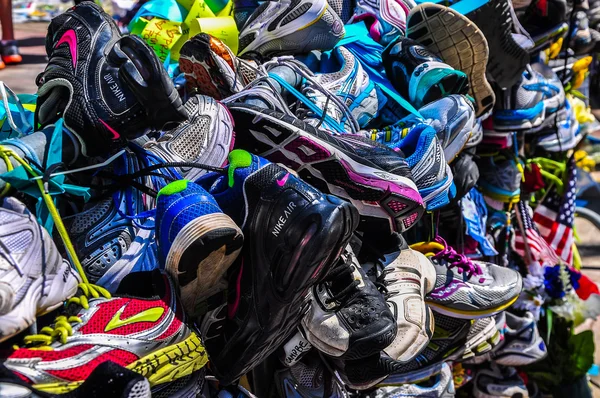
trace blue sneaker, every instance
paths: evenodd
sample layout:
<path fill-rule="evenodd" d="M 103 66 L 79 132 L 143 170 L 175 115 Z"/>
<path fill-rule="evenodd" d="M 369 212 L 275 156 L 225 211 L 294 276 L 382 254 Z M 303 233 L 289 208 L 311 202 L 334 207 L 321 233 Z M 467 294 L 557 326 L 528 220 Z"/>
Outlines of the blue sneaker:
<path fill-rule="evenodd" d="M 213 294 L 226 289 L 227 284 L 223 276 L 237 257 L 243 245 L 243 235 L 240 229 L 231 218 L 222 212 L 214 198 L 200 186 L 187 180 L 179 180 L 169 184 L 160 190 L 157 197 L 156 218 L 156 231 L 159 248 L 159 259 L 169 273 L 177 280 L 181 290 L 182 303 L 189 314 L 196 314 L 200 311 L 196 307 Z"/>
<path fill-rule="evenodd" d="M 516 203 L 520 197 L 520 188 L 522 176 L 522 167 L 514 158 L 499 156 L 497 157 L 481 157 L 478 163 L 480 173 L 480 177 L 478 184 L 483 194 L 487 197 L 503 203 Z"/>
<path fill-rule="evenodd" d="M 541 64 L 528 65 L 522 75 L 520 83 L 505 91 L 497 102 L 499 109 L 494 110 L 493 117 L 494 129 L 500 131 L 509 131 L 531 129 L 541 125 L 545 119 L 562 107 L 565 101 L 565 95 L 561 81 L 551 69 Z"/>
<path fill-rule="evenodd" d="M 435 129 L 424 123 L 420 123 L 410 127 L 405 123 L 400 123 L 387 129 L 370 133 L 370 138 L 386 145 L 405 154 L 405 159 L 411 169 L 412 177 L 425 204 L 428 211 L 434 210 L 447 205 L 454 196 L 456 192 L 453 182 L 453 174 L 446 160 L 443 149 L 440 143 Z"/>
<path fill-rule="evenodd" d="M 222 385 L 229 385 L 273 353 L 298 326 L 307 304 L 307 293 L 312 286 L 320 281 L 337 260 L 358 224 L 358 211 L 349 203 L 334 196 L 323 194 L 298 178 L 284 167 L 274 164 L 242 150 L 235 150 L 230 153 L 227 174 L 214 173 L 201 177 L 197 182 L 208 190 L 223 211 L 231 216 L 242 227 L 246 240 L 242 253 L 229 273 L 229 299 L 226 307 L 207 313 L 201 324 L 202 335 L 207 336 L 205 344 L 211 359 L 211 368 Z"/>

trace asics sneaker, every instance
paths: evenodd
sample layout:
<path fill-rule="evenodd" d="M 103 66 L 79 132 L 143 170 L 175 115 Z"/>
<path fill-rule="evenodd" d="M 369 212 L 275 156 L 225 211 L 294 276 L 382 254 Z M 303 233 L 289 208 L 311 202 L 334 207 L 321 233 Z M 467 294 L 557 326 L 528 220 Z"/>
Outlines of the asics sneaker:
<path fill-rule="evenodd" d="M 249 18 L 239 34 L 239 50 L 238 55 L 243 57 L 268 58 L 275 55 L 307 53 L 313 50 L 330 50 L 344 36 L 345 30 L 342 22 L 328 5 L 327 0 L 283 0 L 279 1 L 268 1 L 261 4 Z"/>
<path fill-rule="evenodd" d="M 380 287 L 384 293 L 388 305 L 393 313 L 398 333 L 393 341 L 383 349 L 381 355 L 403 363 L 411 360 L 422 351 L 432 337 L 434 326 L 433 314 L 425 303 L 425 295 L 433 288 L 435 281 L 435 270 L 427 258 L 420 253 L 410 249 L 403 240 L 399 255 L 390 263 L 384 267 L 380 261 L 364 263 L 363 269 Z"/>
<path fill-rule="evenodd" d="M 409 362 L 402 362 L 387 358 L 378 355 L 353 361 L 337 361 L 335 365 L 344 381 L 352 388 L 362 390 L 367 389 L 379 384 L 384 385 L 391 385 L 412 383 L 429 378 L 442 370 L 444 362 L 453 360 L 461 356 L 472 321 L 464 319 L 459 319 L 434 313 L 435 327 L 431 340 L 422 352 Z"/>
<path fill-rule="evenodd" d="M 102 363 L 95 368 L 84 382 L 74 390 L 68 393 L 62 394 L 50 394 L 37 390 L 30 385 L 4 366 L 0 364 L 0 395 L 9 398 L 60 398 L 100 398 L 108 396 L 116 398 L 152 398 L 150 384 L 146 378 L 111 361 L 107 361 Z"/>
<path fill-rule="evenodd" d="M 418 42 L 440 56 L 443 61 L 455 69 L 467 73 L 469 84 L 469 94 L 475 101 L 476 115 L 481 116 L 493 108 L 495 101 L 495 94 L 486 78 L 486 64 L 488 64 L 488 47 L 486 38 L 476 24 L 456 11 L 445 6 L 432 3 L 423 3 L 412 9 L 408 19 L 407 32 L 407 37 Z"/>
<path fill-rule="evenodd" d="M 233 129 L 234 125 L 231 115 L 225 106 L 211 97 L 200 95 L 194 95 L 187 100 L 184 107 L 189 115 L 189 119 L 183 122 L 173 129 L 167 131 L 156 141 L 151 141 L 145 144 L 144 148 L 167 163 L 173 162 L 192 163 L 220 167 L 226 163 L 228 155 L 234 144 L 235 136 Z M 206 173 L 205 168 L 186 166 L 174 167 L 181 177 L 189 180 L 193 180 Z"/>
<path fill-rule="evenodd" d="M 480 158 L 478 164 L 481 176 L 478 183 L 479 187 L 484 195 L 498 201 L 506 203 L 513 203 L 518 201 L 520 197 L 520 189 L 522 178 L 522 168 L 518 160 L 500 155 L 495 157 L 489 156 Z"/>
<path fill-rule="evenodd" d="M 427 256 L 435 267 L 437 276 L 434 289 L 426 296 L 426 300 L 433 310 L 451 316 L 468 319 L 480 318 L 493 315 L 507 308 L 515 302 L 522 289 L 522 280 L 519 273 L 511 269 L 481 261 L 472 261 L 462 254 L 458 254 L 453 248 L 449 247 L 439 235 L 434 241 L 427 243 L 418 243 L 410 246 L 415 250 L 419 251 Z"/>
<path fill-rule="evenodd" d="M 411 384 L 407 384 L 379 386 L 372 392 L 364 394 L 363 396 L 369 398 L 415 397 L 453 398 L 456 392 L 453 380 L 453 375 L 451 367 L 447 363 L 443 363 L 440 372 L 425 380 L 420 381 Z"/>
<path fill-rule="evenodd" d="M 38 335 L 25 337 L 26 347 L 16 349 L 6 358 L 4 365 L 19 377 L 40 391 L 51 393 L 65 393 L 73 390 L 82 384 L 102 362 L 112 361 L 147 378 L 152 386 L 173 381 L 205 366 L 209 359 L 199 337 L 186 325 L 184 315 L 177 298 L 174 286 L 168 277 L 157 271 L 133 273 L 124 278 L 115 297 L 100 287 L 82 283 L 78 296 L 70 300 L 65 315 L 57 317 L 54 326 L 43 328 Z"/>
<path fill-rule="evenodd" d="M 466 94 L 468 89 L 468 79 L 466 74 L 460 70 L 456 70 L 426 48 L 415 41 L 405 37 L 399 36 L 396 40 L 389 44 L 382 53 L 382 58 L 385 69 L 386 75 L 396 90 L 414 106 L 418 108 L 451 94 Z"/>
<path fill-rule="evenodd" d="M 565 95 L 561 81 L 552 70 L 540 64 L 527 65 L 519 83 L 505 91 L 502 96 L 502 101 L 498 101 L 498 107 L 494 110 L 493 117 L 494 126 L 495 130 L 509 131 L 531 129 L 541 125 L 546 118 L 550 118 L 550 115 L 560 109 L 565 104 Z"/>
<path fill-rule="evenodd" d="M 478 368 L 473 383 L 473 396 L 476 398 L 486 398 L 497 397 L 502 398 L 523 397 L 529 397 L 529 393 L 525 384 L 514 368 L 508 368 L 502 367 L 492 362 L 485 368 Z"/>
<path fill-rule="evenodd" d="M 229 300 L 227 306 L 208 313 L 202 327 L 211 359 L 211 368 L 221 383 L 230 384 L 261 362 L 286 340 L 300 323 L 306 304 L 307 294 L 311 286 L 319 282 L 339 257 L 358 224 L 358 213 L 351 204 L 333 196 L 320 193 L 284 168 L 241 150 L 234 150 L 229 156 L 227 175 L 216 173 L 207 174 L 197 181 L 215 198 L 221 209 L 242 227 L 246 241 L 242 253 L 229 273 Z M 219 318 L 219 311 L 227 314 Z M 219 327 L 219 333 L 212 332 Z"/>
<path fill-rule="evenodd" d="M 237 123 L 236 145 L 288 166 L 297 171 L 301 177 L 321 191 L 331 193 L 350 201 L 355 205 L 361 215 L 365 218 L 364 225 L 370 228 L 403 231 L 414 225 L 424 211 L 423 202 L 412 179 L 409 167 L 402 155 L 362 137 L 350 134 L 333 136 L 295 118 L 282 113 L 241 103 L 234 103 L 228 105 Z"/>
<path fill-rule="evenodd" d="M 469 146 L 476 132 L 477 124 L 475 117 L 475 112 L 471 101 L 465 95 L 449 95 L 420 108 L 419 112 L 428 124 L 436 130 L 439 141 L 444 150 L 444 155 L 447 162 L 451 163 L 465 147 Z"/>
<path fill-rule="evenodd" d="M 406 161 L 410 167 L 413 179 L 429 211 L 443 207 L 449 203 L 455 192 L 452 171 L 445 158 L 443 149 L 437 136 L 436 131 L 425 123 L 420 123 L 410 129 L 404 138 L 396 142 L 385 142 L 386 135 L 378 133 L 376 139 L 384 143 L 406 155 Z"/>
<path fill-rule="evenodd" d="M 492 353 L 492 357 L 497 364 L 507 366 L 523 366 L 531 364 L 544 358 L 547 354 L 547 350 L 544 341 L 541 337 L 534 318 L 530 312 L 526 312 L 523 317 L 519 317 L 507 312 L 506 313 L 506 326 L 504 330 L 504 340 L 500 346 Z"/>
<path fill-rule="evenodd" d="M 22 331 L 35 322 L 37 315 L 41 315 L 61 306 L 65 300 L 75 294 L 79 280 L 68 261 L 63 259 L 47 231 L 38 224 L 34 215 L 29 212 L 23 203 L 12 197 L 6 197 L 0 209 L 0 238 L 2 254 L 0 261 L 0 342 Z"/>
<path fill-rule="evenodd" d="M 141 38 L 134 36 L 122 37 L 112 18 L 93 2 L 85 1 L 53 19 L 49 27 L 46 42 L 46 50 L 49 60 L 46 69 L 38 77 L 38 94 L 35 119 L 42 127 L 53 123 L 59 118 L 64 118 L 65 126 L 77 136 L 82 146 L 81 151 L 83 155 L 94 156 L 107 153 L 116 147 L 124 145 L 125 140 L 143 135 L 151 129 L 160 130 L 168 124 L 184 120 L 187 115 L 180 98 L 171 80 L 151 48 Z"/>
<path fill-rule="evenodd" d="M 243 235 L 239 227 L 225 214 L 221 211 L 213 197 L 198 185 L 186 180 L 180 180 L 169 184 L 160 190 L 157 198 L 156 217 L 156 231 L 159 247 L 159 258 L 164 267 L 178 283 L 183 305 L 188 314 L 198 314 L 197 306 L 203 301 L 214 294 L 227 288 L 227 282 L 223 277 L 239 253 L 243 243 Z"/>
<path fill-rule="evenodd" d="M 256 78 L 256 73 L 257 64 L 253 61 L 248 61 L 236 57 L 228 46 L 221 40 L 206 33 L 200 33 L 189 40 L 183 45 L 180 51 L 179 68 L 184 73 L 188 89 L 214 98 L 218 100 L 222 99 L 240 91 L 248 84 Z"/>
<path fill-rule="evenodd" d="M 374 83 L 370 79 L 358 60 L 352 53 L 342 46 L 338 46 L 332 50 L 329 63 L 321 59 L 322 69 L 331 69 L 335 71 L 326 73 L 317 73 L 314 77 L 314 82 L 320 84 L 322 88 L 335 95 L 346 105 L 360 127 L 364 127 L 377 115 L 379 103 Z M 345 120 L 343 111 L 337 107 L 335 103 L 328 102 L 328 97 L 324 95 L 322 90 L 316 90 L 312 87 L 314 83 L 307 80 L 303 87 L 304 94 L 316 104 L 318 108 L 326 110 L 328 115 L 345 127 L 345 131 L 351 131 L 349 121 Z M 304 121 L 315 126 L 321 121 L 317 118 L 313 119 L 300 117 Z"/>
<path fill-rule="evenodd" d="M 342 255 L 339 261 L 329 271 L 323 281 L 312 287 L 311 304 L 309 311 L 302 320 L 302 327 L 308 341 L 320 351 L 334 357 L 346 359 L 356 359 L 371 355 L 388 346 L 394 339 L 398 330 L 395 319 L 386 302 L 384 296 L 378 291 L 376 286 L 366 276 L 354 254 L 347 249 Z"/>

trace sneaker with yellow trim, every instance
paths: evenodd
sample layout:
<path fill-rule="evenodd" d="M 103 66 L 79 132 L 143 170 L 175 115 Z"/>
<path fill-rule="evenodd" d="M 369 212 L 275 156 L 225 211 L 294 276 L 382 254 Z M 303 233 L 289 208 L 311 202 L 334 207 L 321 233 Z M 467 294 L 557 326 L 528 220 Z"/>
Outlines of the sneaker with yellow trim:
<path fill-rule="evenodd" d="M 436 270 L 436 281 L 434 289 L 426 296 L 426 303 L 436 312 L 459 318 L 470 319 L 487 317 L 495 314 L 507 308 L 515 302 L 522 289 L 522 279 L 519 273 L 511 269 L 481 261 L 472 261 L 464 255 L 458 253 L 451 247 L 447 245 L 443 238 L 437 236 L 433 242 L 423 242 L 411 245 L 412 249 L 419 251 L 428 257 Z"/>
<path fill-rule="evenodd" d="M 177 298 L 173 283 L 167 275 L 157 271 L 132 273 L 123 279 L 114 298 L 103 288 L 83 282 L 76 297 L 69 300 L 65 315 L 57 317 L 53 326 L 43 328 L 39 334 L 25 337 L 25 347 L 15 349 L 4 362 L 4 366 L 12 371 L 21 379 L 40 391 L 57 394 L 72 391 L 86 380 L 96 367 L 107 361 L 112 361 L 147 378 L 152 387 L 184 377 L 204 367 L 209 360 L 199 336 L 185 322 L 184 311 Z"/>

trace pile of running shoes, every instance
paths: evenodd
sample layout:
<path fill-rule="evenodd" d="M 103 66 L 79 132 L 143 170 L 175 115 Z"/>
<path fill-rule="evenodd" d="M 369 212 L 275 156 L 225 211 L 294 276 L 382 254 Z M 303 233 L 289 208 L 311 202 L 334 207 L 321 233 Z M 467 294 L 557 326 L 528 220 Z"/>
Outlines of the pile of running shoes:
<path fill-rule="evenodd" d="M 548 348 L 537 326 L 542 306 L 558 286 L 571 293 L 578 287 L 572 228 L 576 162 L 582 159 L 570 154 L 582 137 L 581 126 L 592 125 L 586 105 L 574 94 L 591 63 L 576 57 L 591 50 L 598 38 L 579 6 L 563 1 L 462 0 L 449 6 L 405 0 L 286 0 L 258 2 L 237 0 L 228 6 L 240 32 L 235 51 L 215 35 L 200 33 L 183 41 L 175 68 L 165 68 L 152 36 L 127 35 L 97 4 L 85 0 L 51 21 L 46 40 L 48 65 L 37 78 L 38 94 L 30 103 L 0 84 L 3 103 L 0 151 L 7 172 L 1 175 L 4 198 L 0 211 L 0 340 L 5 350 L 0 368 L 0 396 L 131 397 L 379 397 L 422 396 L 529 397 L 539 393 L 533 381 L 526 385 L 522 367 L 545 359 Z M 136 20 L 166 19 L 163 0 L 144 3 Z M 576 31 L 568 30 L 569 14 L 578 15 Z"/>

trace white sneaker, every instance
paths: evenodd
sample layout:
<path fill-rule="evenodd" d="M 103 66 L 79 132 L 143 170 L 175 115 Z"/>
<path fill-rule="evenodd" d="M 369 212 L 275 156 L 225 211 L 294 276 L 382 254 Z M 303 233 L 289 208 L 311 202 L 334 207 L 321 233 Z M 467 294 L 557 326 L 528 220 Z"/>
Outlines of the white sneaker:
<path fill-rule="evenodd" d="M 37 223 L 35 218 L 19 200 L 8 196 L 0 209 L 0 342 L 24 330 L 34 322 L 36 317 L 57 308 L 68 298 L 76 293 L 79 278 L 68 262 L 62 258 L 47 231 Z"/>
<path fill-rule="evenodd" d="M 515 397 L 528 398 L 529 394 L 524 382 L 519 376 L 517 372 L 514 368 L 506 367 L 501 367 L 493 362 L 486 368 L 478 368 L 473 385 L 473 394 L 475 398 L 510 398 Z"/>
<path fill-rule="evenodd" d="M 367 263 L 362 266 L 368 275 L 373 275 L 373 270 L 377 271 L 377 282 L 384 286 L 387 291 L 386 300 L 396 320 L 397 332 L 395 339 L 383 352 L 395 361 L 406 362 L 411 360 L 421 352 L 429 342 L 433 334 L 434 328 L 434 319 L 430 309 L 425 303 L 425 295 L 432 290 L 435 284 L 436 276 L 435 270 L 428 259 L 422 254 L 407 247 L 400 252 L 396 259 L 384 267 L 379 263 Z"/>

